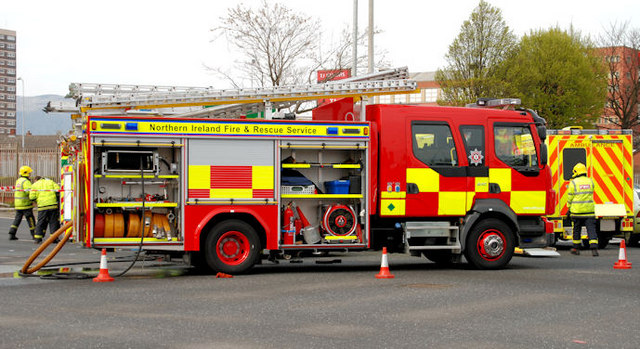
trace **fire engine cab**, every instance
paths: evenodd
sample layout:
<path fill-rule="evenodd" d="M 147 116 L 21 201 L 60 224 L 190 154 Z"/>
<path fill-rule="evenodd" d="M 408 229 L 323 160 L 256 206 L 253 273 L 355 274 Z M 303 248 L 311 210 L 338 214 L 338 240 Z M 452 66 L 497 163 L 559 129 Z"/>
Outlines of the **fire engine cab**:
<path fill-rule="evenodd" d="M 553 241 L 553 226 L 542 217 L 551 213 L 556 203 L 546 156 L 544 120 L 529 110 L 440 107 L 413 105 L 366 105 L 360 102 L 370 95 L 415 91 L 416 83 L 406 79 L 369 81 L 355 80 L 317 85 L 246 90 L 221 90 L 113 85 L 73 84 L 74 106 L 48 105 L 51 111 L 74 111 L 75 129 L 66 146 L 73 169 L 65 172 L 65 217 L 74 220 L 75 240 L 90 248 L 141 248 L 149 253 L 178 254 L 219 272 L 243 273 L 264 258 L 303 257 L 314 252 L 354 252 L 387 247 L 390 252 L 404 252 L 440 263 L 460 261 L 463 255 L 476 268 L 493 269 L 504 267 L 513 256 L 514 248 L 545 247 Z M 288 103 L 323 98 L 343 98 L 315 109 L 307 121 L 288 114 L 274 119 L 274 111 Z M 264 116 L 252 114 L 260 109 Z"/>

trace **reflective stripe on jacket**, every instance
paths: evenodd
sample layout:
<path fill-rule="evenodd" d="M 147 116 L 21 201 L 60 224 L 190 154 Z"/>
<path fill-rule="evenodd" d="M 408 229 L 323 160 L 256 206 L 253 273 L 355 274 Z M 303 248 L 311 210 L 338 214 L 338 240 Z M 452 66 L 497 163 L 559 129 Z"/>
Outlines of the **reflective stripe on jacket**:
<path fill-rule="evenodd" d="M 594 203 L 593 198 L 594 188 L 594 184 L 592 179 L 586 176 L 578 176 L 569 182 L 568 199 L 568 208 L 572 216 L 594 216 Z"/>
<path fill-rule="evenodd" d="M 29 197 L 30 190 L 32 186 L 32 184 L 28 178 L 29 177 L 21 177 L 16 180 L 14 196 L 14 205 L 16 210 L 21 210 L 33 208 L 33 204 Z"/>
<path fill-rule="evenodd" d="M 42 178 L 33 184 L 29 197 L 33 200 L 37 200 L 38 210 L 39 211 L 50 209 L 54 209 L 58 207 L 57 192 L 60 188 L 55 182 L 51 180 L 46 178 Z"/>

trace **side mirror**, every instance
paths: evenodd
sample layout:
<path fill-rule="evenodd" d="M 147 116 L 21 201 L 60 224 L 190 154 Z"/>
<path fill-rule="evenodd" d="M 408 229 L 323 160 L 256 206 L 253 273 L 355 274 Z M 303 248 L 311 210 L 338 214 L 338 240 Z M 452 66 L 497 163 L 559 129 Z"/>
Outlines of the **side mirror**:
<path fill-rule="evenodd" d="M 548 161 L 548 151 L 546 143 L 541 143 L 540 150 L 540 162 L 542 166 L 547 165 Z"/>
<path fill-rule="evenodd" d="M 537 131 L 540 138 L 543 143 L 547 137 L 546 127 L 542 125 L 538 125 L 540 126 L 537 126 Z"/>

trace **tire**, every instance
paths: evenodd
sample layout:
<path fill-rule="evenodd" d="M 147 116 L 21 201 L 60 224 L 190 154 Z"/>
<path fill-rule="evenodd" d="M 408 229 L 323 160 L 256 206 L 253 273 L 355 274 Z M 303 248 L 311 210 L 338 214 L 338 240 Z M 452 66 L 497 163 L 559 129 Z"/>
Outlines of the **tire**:
<path fill-rule="evenodd" d="M 439 265 L 449 265 L 453 264 L 453 258 L 452 260 L 453 254 L 449 251 L 441 251 L 435 250 L 437 251 L 424 251 L 423 254 L 427 259 Z"/>
<path fill-rule="evenodd" d="M 515 245 L 514 235 L 510 228 L 503 222 L 497 219 L 490 218 L 478 222 L 471 230 L 467 237 L 465 251 L 465 256 L 471 265 L 478 269 L 500 269 L 507 265 L 513 256 Z"/>
<path fill-rule="evenodd" d="M 554 233 L 554 237 L 553 241 L 550 246 L 550 247 L 554 247 L 558 244 L 557 243 L 560 239 L 560 234 L 562 233 Z"/>
<path fill-rule="evenodd" d="M 612 237 L 611 234 L 607 233 L 601 233 L 597 235 L 598 241 L 598 249 L 605 249 Z M 586 246 L 589 247 L 588 240 L 586 240 Z"/>
<path fill-rule="evenodd" d="M 260 240 L 254 228 L 246 222 L 238 220 L 228 220 L 217 224 L 211 230 L 206 239 L 204 250 L 205 258 L 209 267 L 214 271 L 232 274 L 240 274 L 249 270 L 257 261 L 261 252 Z"/>
<path fill-rule="evenodd" d="M 635 247 L 640 247 L 640 234 L 634 234 L 632 233 L 629 239 L 628 246 Z"/>

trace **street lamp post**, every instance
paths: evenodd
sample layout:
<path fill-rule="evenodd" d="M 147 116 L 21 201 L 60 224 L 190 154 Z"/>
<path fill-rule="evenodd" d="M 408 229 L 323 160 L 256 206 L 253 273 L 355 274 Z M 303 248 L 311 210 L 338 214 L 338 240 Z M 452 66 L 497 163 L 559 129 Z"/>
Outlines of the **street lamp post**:
<path fill-rule="evenodd" d="M 22 82 L 22 112 L 21 123 L 22 143 L 22 149 L 24 149 L 25 145 L 25 135 L 24 128 L 26 115 L 25 114 L 25 105 L 26 101 L 25 97 L 24 88 L 25 83 L 21 76 L 16 79 Z"/>

